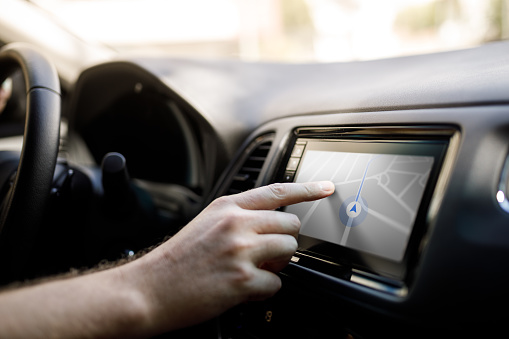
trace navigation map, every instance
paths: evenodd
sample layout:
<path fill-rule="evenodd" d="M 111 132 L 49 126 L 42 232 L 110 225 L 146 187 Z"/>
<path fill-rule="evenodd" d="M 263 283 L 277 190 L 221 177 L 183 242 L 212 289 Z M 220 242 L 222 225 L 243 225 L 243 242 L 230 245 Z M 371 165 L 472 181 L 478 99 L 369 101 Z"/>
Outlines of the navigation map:
<path fill-rule="evenodd" d="M 428 156 L 414 156 L 386 154 L 350 153 L 310 150 L 305 153 L 295 182 L 304 182 L 322 180 L 332 180 L 336 187 L 335 193 L 329 198 L 313 202 L 307 202 L 286 207 L 288 212 L 298 215 L 302 224 L 300 233 L 304 235 L 373 254 L 397 261 L 402 260 L 423 193 L 435 158 Z"/>

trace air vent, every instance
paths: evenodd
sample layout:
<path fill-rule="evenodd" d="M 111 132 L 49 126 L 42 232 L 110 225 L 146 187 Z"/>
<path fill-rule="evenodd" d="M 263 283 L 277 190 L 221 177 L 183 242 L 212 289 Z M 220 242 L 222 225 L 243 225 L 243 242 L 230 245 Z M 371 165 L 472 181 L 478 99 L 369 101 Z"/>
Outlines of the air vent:
<path fill-rule="evenodd" d="M 260 136 L 247 147 L 244 154 L 244 157 L 241 158 L 242 164 L 231 179 L 231 184 L 225 194 L 228 195 L 239 193 L 251 189 L 255 187 L 256 183 L 269 152 L 272 145 L 273 138 L 273 134 Z"/>

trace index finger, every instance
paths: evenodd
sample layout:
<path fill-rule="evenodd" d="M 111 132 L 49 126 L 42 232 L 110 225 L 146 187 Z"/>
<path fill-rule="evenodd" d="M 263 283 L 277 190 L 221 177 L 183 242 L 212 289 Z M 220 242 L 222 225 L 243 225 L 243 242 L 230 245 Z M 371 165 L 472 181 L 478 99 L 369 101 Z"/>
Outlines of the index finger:
<path fill-rule="evenodd" d="M 278 183 L 265 186 L 238 194 L 235 200 L 238 206 L 245 209 L 256 210 L 270 210 L 289 205 L 301 202 L 321 199 L 331 195 L 334 191 L 335 187 L 333 183 L 329 181 L 319 181 L 321 182 L 298 183 Z"/>

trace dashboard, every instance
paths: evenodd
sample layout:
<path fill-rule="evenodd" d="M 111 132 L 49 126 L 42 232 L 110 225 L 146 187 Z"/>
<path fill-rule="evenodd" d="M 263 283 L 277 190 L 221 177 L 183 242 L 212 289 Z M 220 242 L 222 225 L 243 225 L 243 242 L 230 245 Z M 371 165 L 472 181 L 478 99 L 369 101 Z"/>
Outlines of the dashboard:
<path fill-rule="evenodd" d="M 295 112 L 262 124 L 251 133 L 226 171 L 214 195 L 219 196 L 271 183 L 316 180 L 333 180 L 337 193 L 322 202 L 288 206 L 284 210 L 298 215 L 302 222 L 298 251 L 281 274 L 284 286 L 281 293 L 270 301 L 256 305 L 242 305 L 222 318 L 224 333 L 233 337 L 329 337 L 333 333 L 340 337 L 417 337 L 474 336 L 498 332 L 505 316 L 497 306 L 506 302 L 509 295 L 506 286 L 509 276 L 506 263 L 509 247 L 508 215 L 506 211 L 508 138 L 509 117 L 506 95 L 498 95 L 501 88 L 508 89 L 508 60 L 496 51 L 492 58 L 472 55 L 496 47 L 492 45 L 468 51 L 344 65 L 344 75 L 341 80 L 326 78 L 336 85 L 329 88 L 321 81 L 304 81 L 281 91 L 287 105 L 272 103 L 283 111 L 291 106 Z M 323 109 L 333 101 L 338 110 Z M 301 86 L 309 90 L 304 94 L 294 88 Z M 266 159 L 257 165 L 256 159 Z M 357 77 L 348 76 L 357 71 Z M 313 101 L 314 109 L 307 107 Z"/>
<path fill-rule="evenodd" d="M 260 136 L 271 136 L 272 146 L 256 185 L 274 182 L 317 180 L 332 180 L 336 185 L 336 193 L 322 202 L 288 206 L 286 211 L 298 214 L 302 223 L 297 252 L 283 273 L 288 293 L 245 318 L 238 315 L 246 313 L 245 307 L 226 319 L 231 328 L 241 327 L 261 337 L 273 332 L 283 335 L 292 323 L 298 323 L 294 335 L 323 333 L 352 333 L 360 337 L 376 337 L 382 333 L 403 337 L 414 334 L 417 327 L 421 336 L 462 335 L 490 331 L 500 325 L 503 317 L 493 306 L 508 297 L 504 282 L 509 276 L 505 263 L 508 247 L 507 214 L 498 200 L 505 192 L 505 165 L 507 154 L 507 108 L 503 105 L 426 109 L 362 113 L 364 124 L 358 125 L 359 113 L 343 113 L 285 118 L 268 123 L 256 131 L 252 143 L 257 144 Z M 225 180 L 227 186 L 234 182 L 235 175 Z M 250 158 L 248 152 L 238 160 Z M 308 312 L 317 312 L 320 316 L 311 316 Z M 264 317 L 272 314 L 270 322 Z"/>
<path fill-rule="evenodd" d="M 494 334 L 504 327 L 508 312 L 503 309 L 509 298 L 509 212 L 507 196 L 509 188 L 509 43 L 500 42 L 466 50 L 362 62 L 319 64 L 287 64 L 189 59 L 125 57 L 85 68 L 64 98 L 66 128 L 61 141 L 59 165 L 69 174 L 71 186 L 102 198 L 101 165 L 110 151 L 124 154 L 135 187 L 157 211 L 157 220 L 141 227 L 115 225 L 106 232 L 109 219 L 95 203 L 79 205 L 79 210 L 69 210 L 46 240 L 63 230 L 70 217 L 77 221 L 79 231 L 67 230 L 66 236 L 84 240 L 68 245 L 69 257 L 76 255 L 77 262 L 90 263 L 83 256 L 118 256 L 160 240 L 161 236 L 174 233 L 215 198 L 276 182 L 333 181 L 337 191 L 324 201 L 287 206 L 280 210 L 298 215 L 302 222 L 297 251 L 281 274 L 283 289 L 269 300 L 238 305 L 210 323 L 183 332 L 183 337 L 196 330 L 202 337 L 241 338 L 347 338 L 472 336 Z M 92 179 L 88 185 L 79 186 L 77 172 Z M 54 188 L 65 197 L 76 199 L 61 186 Z M 58 249 L 48 257 L 41 255 L 40 263 L 58 257 Z"/>

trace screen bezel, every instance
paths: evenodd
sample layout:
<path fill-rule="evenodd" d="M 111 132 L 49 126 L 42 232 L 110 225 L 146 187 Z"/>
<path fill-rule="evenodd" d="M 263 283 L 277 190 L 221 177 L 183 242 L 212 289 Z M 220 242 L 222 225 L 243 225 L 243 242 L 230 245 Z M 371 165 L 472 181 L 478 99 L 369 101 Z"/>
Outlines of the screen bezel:
<path fill-rule="evenodd" d="M 416 216 L 403 259 L 398 262 L 375 255 L 299 234 L 298 242 L 299 246 L 296 255 L 302 259 L 299 264 L 312 269 L 323 271 L 324 263 L 355 271 L 365 272 L 369 274 L 407 283 L 411 278 L 411 273 L 417 261 L 423 237 L 428 229 L 429 218 L 428 211 L 451 137 L 454 132 L 451 128 L 437 127 L 414 127 L 410 128 L 392 127 L 375 127 L 371 128 L 300 128 L 295 130 L 279 171 L 280 181 L 293 182 L 297 177 L 301 164 L 292 173 L 285 169 L 290 159 L 295 145 L 307 140 L 315 142 L 325 141 L 342 143 L 349 146 L 362 144 L 364 148 L 375 144 L 379 147 L 398 145 L 404 152 L 388 152 L 394 154 L 427 155 L 435 158 Z M 426 151 L 426 146 L 434 145 Z M 376 152 L 358 152 L 362 153 L 378 153 Z"/>

